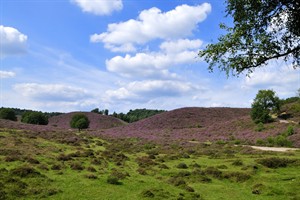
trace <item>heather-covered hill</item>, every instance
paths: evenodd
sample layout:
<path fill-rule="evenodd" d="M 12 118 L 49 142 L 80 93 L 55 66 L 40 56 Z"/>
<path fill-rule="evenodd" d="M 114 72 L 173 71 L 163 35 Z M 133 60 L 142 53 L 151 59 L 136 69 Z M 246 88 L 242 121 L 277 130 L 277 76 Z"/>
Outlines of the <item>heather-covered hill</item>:
<path fill-rule="evenodd" d="M 140 121 L 133 123 L 121 128 L 118 127 L 99 132 L 93 132 L 96 134 L 112 137 L 119 137 L 123 138 L 130 137 L 142 138 L 165 143 L 166 141 L 171 143 L 175 141 L 188 142 L 193 141 L 197 142 L 214 141 L 222 140 L 223 141 L 236 140 L 247 141 L 253 144 L 255 144 L 258 139 L 266 140 L 269 136 L 274 137 L 286 131 L 289 124 L 281 123 L 278 121 L 264 125 L 264 129 L 260 131 L 257 130 L 258 125 L 253 122 L 250 117 L 250 109 L 244 108 L 182 108 L 162 113 Z M 291 141 L 293 141 L 294 145 L 299 147 L 300 143 L 298 142 L 299 134 L 295 134 L 289 137 Z M 297 128 L 295 128 L 295 132 L 297 133 Z"/>
<path fill-rule="evenodd" d="M 28 124 L 20 122 L 1 119 L 0 120 L 0 128 L 4 128 L 24 130 L 40 132 L 47 131 L 58 131 L 56 130 L 65 131 L 70 130 L 70 122 L 73 115 L 79 112 L 71 112 L 71 113 L 62 114 L 57 116 L 51 117 L 50 116 L 48 125 L 40 125 Z M 90 122 L 88 130 L 92 130 L 107 129 L 115 127 L 122 126 L 126 125 L 127 124 L 123 121 L 119 119 L 115 118 L 111 116 L 102 115 L 94 113 L 88 112 L 80 112 L 81 113 L 85 114 L 88 118 Z"/>
<path fill-rule="evenodd" d="M 85 114 L 88 118 L 90 122 L 89 127 L 90 130 L 105 129 L 121 126 L 127 124 L 123 121 L 114 117 L 105 115 L 101 115 L 96 113 L 88 112 L 70 112 L 72 113 L 63 114 L 49 118 L 49 121 L 48 126 L 51 126 L 56 127 L 62 129 L 69 129 L 70 127 L 70 122 L 72 118 L 73 115 L 79 113 Z"/>
<path fill-rule="evenodd" d="M 212 123 L 219 122 L 225 122 L 229 120 L 236 119 L 240 117 L 249 115 L 250 109 L 246 108 L 211 108 L 189 107 L 177 109 L 159 114 L 153 116 L 129 125 L 130 128 L 133 128 L 138 130 L 143 129 L 172 129 L 193 128 L 197 128 L 210 126 Z"/>

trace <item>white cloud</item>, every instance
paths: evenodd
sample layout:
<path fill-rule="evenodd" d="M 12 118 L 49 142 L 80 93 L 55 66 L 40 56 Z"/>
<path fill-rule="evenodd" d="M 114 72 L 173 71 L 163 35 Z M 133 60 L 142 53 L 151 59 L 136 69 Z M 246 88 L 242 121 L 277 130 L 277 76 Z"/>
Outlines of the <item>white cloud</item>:
<path fill-rule="evenodd" d="M 108 99 L 115 100 L 122 100 L 143 101 L 148 101 L 154 98 L 169 97 L 180 96 L 188 93 L 194 90 L 199 88 L 194 86 L 190 83 L 186 82 L 166 80 L 148 80 L 144 81 L 135 81 L 128 84 L 127 85 L 116 90 L 110 90 L 106 91 L 106 95 L 105 95 Z"/>
<path fill-rule="evenodd" d="M 14 90 L 26 97 L 28 97 L 33 100 L 43 101 L 50 102 L 74 102 L 91 97 L 91 95 L 85 90 L 81 88 L 75 87 L 59 84 L 46 84 L 28 83 L 25 83 L 21 84 L 17 84 L 14 86 Z"/>
<path fill-rule="evenodd" d="M 252 73 L 250 77 L 245 78 L 242 84 L 243 87 L 248 88 L 254 88 L 258 90 L 261 89 L 272 89 L 279 95 L 283 98 L 295 96 L 296 90 L 300 88 L 300 69 L 294 69 L 291 64 L 288 66 L 284 64 L 280 64 L 279 62 L 272 62 L 269 66 L 256 70 Z"/>
<path fill-rule="evenodd" d="M 138 53 L 132 56 L 128 54 L 123 57 L 119 56 L 114 57 L 111 59 L 106 61 L 106 66 L 108 71 L 117 73 L 123 76 L 129 77 L 168 78 L 175 78 L 178 76 L 174 73 L 172 73 L 168 70 L 172 67 L 184 64 L 187 64 L 195 62 L 198 53 L 197 49 L 201 46 L 202 42 L 199 40 L 192 40 L 184 39 L 186 40 L 171 41 L 162 43 L 160 47 L 163 51 L 158 52 Z"/>
<path fill-rule="evenodd" d="M 97 15 L 109 15 L 113 12 L 122 10 L 123 6 L 122 0 L 71 0 L 71 1 L 81 8 L 83 12 L 86 12 L 91 13 Z"/>
<path fill-rule="evenodd" d="M 26 52 L 27 48 L 26 41 L 27 43 L 27 36 L 23 34 L 16 29 L 12 27 L 6 27 L 2 25 L 0 25 L 0 32 L 1 44 L 0 42 L 1 48 L 0 57 L 2 58 L 7 56 L 14 55 L 22 54 Z"/>
<path fill-rule="evenodd" d="M 15 77 L 16 73 L 15 75 L 15 72 L 5 71 L 0 71 L 0 77 L 1 79 L 6 78 L 10 78 Z"/>
<path fill-rule="evenodd" d="M 205 20 L 207 16 L 211 10 L 211 5 L 207 3 L 196 6 L 182 5 L 178 6 L 173 10 L 167 12 L 163 12 L 159 9 L 154 7 L 148 10 L 143 10 L 138 16 L 137 20 L 131 19 L 127 21 L 118 23 L 109 24 L 106 32 L 99 34 L 95 34 L 90 37 L 90 42 L 103 42 L 107 48 L 112 49 L 127 44 L 125 45 L 144 44 L 151 40 L 159 38 L 160 39 L 176 39 L 184 37 L 191 35 L 194 29 L 196 29 L 197 24 Z"/>
<path fill-rule="evenodd" d="M 172 41 L 168 41 L 164 42 L 160 45 L 160 49 L 161 49 L 166 52 L 170 53 L 174 53 L 181 52 L 187 50 L 199 49 L 203 43 L 204 42 L 198 39 L 194 40 L 184 39 L 178 39 L 180 40 Z"/>

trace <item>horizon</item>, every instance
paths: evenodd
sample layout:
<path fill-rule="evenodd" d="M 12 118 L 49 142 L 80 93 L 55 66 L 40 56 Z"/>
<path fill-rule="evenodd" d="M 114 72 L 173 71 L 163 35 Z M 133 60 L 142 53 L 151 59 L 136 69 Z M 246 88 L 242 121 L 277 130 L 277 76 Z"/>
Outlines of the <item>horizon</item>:
<path fill-rule="evenodd" d="M 127 112 L 131 109 L 143 109 L 172 110 L 187 107 L 205 107 L 249 108 L 259 89 L 273 89 L 281 99 L 295 96 L 296 92 L 300 87 L 300 69 L 293 69 L 290 64 L 280 60 L 273 60 L 266 66 L 256 69 L 248 78 L 244 73 L 237 77 L 226 77 L 225 72 L 221 72 L 216 68 L 212 74 L 207 70 L 208 64 L 198 57 L 198 52 L 208 44 L 216 42 L 218 37 L 225 32 L 218 28 L 221 22 L 232 26 L 232 19 L 225 16 L 225 1 L 179 0 L 168 2 L 158 0 L 150 1 L 130 1 L 126 0 L 96 1 L 65 0 L 53 1 L 0 1 L 0 34 L 1 38 L 0 71 L 1 84 L 0 107 L 21 108 L 46 112 L 61 112 L 66 113 L 76 110 L 88 112 L 95 108 L 107 109 L 112 113 Z"/>

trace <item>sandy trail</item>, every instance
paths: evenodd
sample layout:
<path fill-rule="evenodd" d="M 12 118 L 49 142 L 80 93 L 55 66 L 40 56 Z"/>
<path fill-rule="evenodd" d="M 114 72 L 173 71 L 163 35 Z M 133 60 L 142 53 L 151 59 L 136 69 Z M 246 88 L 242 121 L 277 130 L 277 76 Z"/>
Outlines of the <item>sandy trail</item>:
<path fill-rule="evenodd" d="M 271 151 L 282 152 L 293 151 L 300 150 L 299 148 L 293 148 L 277 147 L 269 147 L 253 146 L 249 146 L 252 147 L 254 149 L 256 149 L 266 151 Z"/>

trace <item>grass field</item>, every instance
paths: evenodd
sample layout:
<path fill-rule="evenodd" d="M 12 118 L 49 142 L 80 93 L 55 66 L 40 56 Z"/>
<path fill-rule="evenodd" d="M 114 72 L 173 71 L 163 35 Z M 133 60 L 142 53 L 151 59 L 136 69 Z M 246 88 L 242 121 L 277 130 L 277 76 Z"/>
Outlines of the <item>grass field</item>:
<path fill-rule="evenodd" d="M 134 138 L 111 140 L 92 136 L 82 132 L 55 133 L 47 132 L 38 134 L 30 132 L 8 129 L 1 129 L 0 134 L 0 199 L 101 199 L 105 200 L 124 199 L 196 199 L 217 200 L 221 199 L 274 200 L 300 199 L 300 151 L 290 152 L 266 152 L 227 143 L 193 143 L 182 145 L 179 141 L 169 145 L 157 144 Z"/>

